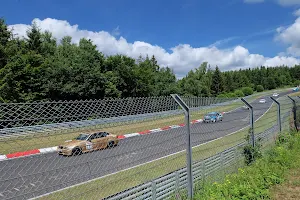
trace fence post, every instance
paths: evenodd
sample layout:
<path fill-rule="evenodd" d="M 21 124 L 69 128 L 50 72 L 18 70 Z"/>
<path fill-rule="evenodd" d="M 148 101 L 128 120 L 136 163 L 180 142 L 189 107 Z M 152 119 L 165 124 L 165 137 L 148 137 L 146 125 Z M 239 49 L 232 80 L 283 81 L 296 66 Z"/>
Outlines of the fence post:
<path fill-rule="evenodd" d="M 241 99 L 246 106 L 250 109 L 250 120 L 251 136 L 251 143 L 253 147 L 255 147 L 255 143 L 254 130 L 254 120 L 253 107 L 243 98 L 241 98 Z"/>
<path fill-rule="evenodd" d="M 296 116 L 296 103 L 294 99 L 287 95 L 288 98 L 292 101 L 293 105 L 293 111 L 294 125 L 296 130 L 298 131 L 298 129 L 296 121 L 297 117 Z"/>
<path fill-rule="evenodd" d="M 156 180 L 152 181 L 152 199 L 156 199 L 156 182 L 155 181 Z"/>
<path fill-rule="evenodd" d="M 281 116 L 281 108 L 280 104 L 277 100 L 272 97 L 270 97 L 277 105 L 278 110 L 277 114 L 279 129 L 279 131 L 282 132 Z"/>
<path fill-rule="evenodd" d="M 187 181 L 188 197 L 189 199 L 193 199 L 193 186 L 192 161 L 192 152 L 191 141 L 190 122 L 190 110 L 189 108 L 183 100 L 176 94 L 171 94 L 171 95 L 173 98 L 180 106 L 184 111 L 185 113 L 185 117 L 187 132 L 186 144 L 187 144 L 186 148 L 187 156 Z"/>

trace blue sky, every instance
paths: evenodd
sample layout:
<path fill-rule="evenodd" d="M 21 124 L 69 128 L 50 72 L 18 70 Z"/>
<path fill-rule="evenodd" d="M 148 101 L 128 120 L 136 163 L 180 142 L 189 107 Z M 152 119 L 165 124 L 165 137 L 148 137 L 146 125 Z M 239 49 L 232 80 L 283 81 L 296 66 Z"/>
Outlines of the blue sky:
<path fill-rule="evenodd" d="M 180 44 L 188 44 L 195 48 L 200 47 L 206 47 L 212 45 L 220 49 L 234 48 L 236 45 L 240 45 L 249 50 L 250 53 L 260 54 L 266 57 L 273 57 L 281 52 L 285 52 L 288 45 L 281 42 L 274 42 L 274 37 L 276 33 L 276 28 L 283 26 L 287 27 L 293 24 L 296 18 L 292 13 L 297 9 L 300 2 L 287 6 L 280 5 L 276 0 L 266 0 L 261 3 L 246 3 L 242 0 L 154 0 L 150 1 L 134 0 L 53 0 L 49 1 L 41 0 L 7 0 L 1 3 L 0 12 L 0 16 L 3 16 L 8 24 L 30 24 L 34 18 L 44 19 L 49 18 L 60 20 L 65 20 L 72 25 L 78 24 L 80 30 L 86 30 L 95 32 L 104 31 L 109 32 L 118 39 L 120 35 L 125 38 L 128 43 L 133 43 L 136 41 L 143 41 L 152 45 L 157 45 L 171 53 L 170 48 L 174 47 Z"/>

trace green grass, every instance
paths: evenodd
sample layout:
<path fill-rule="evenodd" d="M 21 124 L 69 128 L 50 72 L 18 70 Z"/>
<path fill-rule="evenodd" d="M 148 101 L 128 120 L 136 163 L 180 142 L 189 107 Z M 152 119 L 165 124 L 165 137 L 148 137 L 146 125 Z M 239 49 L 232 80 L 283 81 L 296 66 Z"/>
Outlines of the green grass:
<path fill-rule="evenodd" d="M 279 143 L 265 154 L 261 159 L 259 159 L 251 165 L 244 168 L 239 169 L 238 173 L 227 176 L 224 181 L 216 182 L 212 184 L 211 182 L 201 183 L 201 190 L 197 190 L 194 199 L 212 200 L 227 199 L 269 199 L 273 196 L 270 192 L 270 188 L 285 181 L 286 175 L 289 171 L 291 169 L 300 167 L 300 137 L 299 133 L 289 135 L 285 133 L 285 140 Z"/>

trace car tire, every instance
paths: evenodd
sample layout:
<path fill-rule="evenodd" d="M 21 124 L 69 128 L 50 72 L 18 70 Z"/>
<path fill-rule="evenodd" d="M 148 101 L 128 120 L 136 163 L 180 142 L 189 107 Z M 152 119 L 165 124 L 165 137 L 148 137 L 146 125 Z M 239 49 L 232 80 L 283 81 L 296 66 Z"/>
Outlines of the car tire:
<path fill-rule="evenodd" d="M 109 141 L 107 147 L 109 148 L 113 148 L 115 144 L 114 145 L 114 141 Z"/>
<path fill-rule="evenodd" d="M 81 155 L 82 153 L 82 152 L 81 148 L 77 147 L 75 147 L 72 151 L 72 155 L 76 156 L 77 155 Z"/>

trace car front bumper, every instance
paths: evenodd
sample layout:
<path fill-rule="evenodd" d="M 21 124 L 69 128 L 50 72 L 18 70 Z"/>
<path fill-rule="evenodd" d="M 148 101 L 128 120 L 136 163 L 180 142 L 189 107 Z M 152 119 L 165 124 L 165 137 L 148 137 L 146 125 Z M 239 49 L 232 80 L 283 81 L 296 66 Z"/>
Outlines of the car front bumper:
<path fill-rule="evenodd" d="M 62 149 L 58 148 L 57 151 L 58 154 L 63 155 L 72 155 L 72 150 L 66 149 Z"/>

